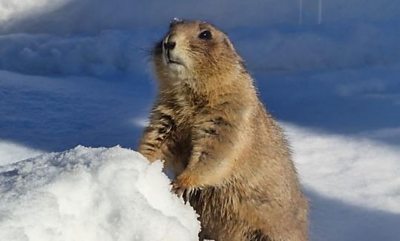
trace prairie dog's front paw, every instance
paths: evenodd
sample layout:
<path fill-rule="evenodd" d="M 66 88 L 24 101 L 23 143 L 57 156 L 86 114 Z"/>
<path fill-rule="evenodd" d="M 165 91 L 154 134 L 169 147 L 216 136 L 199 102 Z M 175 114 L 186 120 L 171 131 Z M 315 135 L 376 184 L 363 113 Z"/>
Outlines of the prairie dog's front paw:
<path fill-rule="evenodd" d="M 183 197 L 185 201 L 188 201 L 192 191 L 196 189 L 196 184 L 195 186 L 194 178 L 188 175 L 181 174 L 181 175 L 177 177 L 175 181 L 173 181 L 172 186 L 172 191 L 178 195 L 180 197 L 184 196 Z"/>
<path fill-rule="evenodd" d="M 186 189 L 187 188 L 183 187 L 175 180 L 172 184 L 172 191 L 180 197 L 182 196 Z"/>

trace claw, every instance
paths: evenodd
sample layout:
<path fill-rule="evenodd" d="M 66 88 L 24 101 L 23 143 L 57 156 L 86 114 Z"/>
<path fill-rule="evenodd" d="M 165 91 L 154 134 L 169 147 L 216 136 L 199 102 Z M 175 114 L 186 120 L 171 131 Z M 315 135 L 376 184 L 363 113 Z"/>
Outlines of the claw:
<path fill-rule="evenodd" d="M 173 182 L 172 185 L 172 190 L 179 198 L 183 198 L 185 205 L 189 200 L 191 195 L 194 190 L 195 189 L 189 188 L 185 188 L 179 185 L 175 182 Z"/>
<path fill-rule="evenodd" d="M 189 200 L 192 190 L 191 188 L 187 189 L 185 191 L 185 198 L 184 196 L 185 203 Z"/>
<path fill-rule="evenodd" d="M 195 183 L 196 183 L 194 178 L 193 180 L 193 176 L 187 175 L 187 172 L 185 176 L 185 174 L 181 174 L 181 175 L 177 177 L 177 179 L 172 182 L 172 191 L 178 195 L 178 197 L 182 197 L 185 203 L 189 201 L 191 196 L 197 191 L 198 187 L 196 187 Z"/>
<path fill-rule="evenodd" d="M 175 182 L 173 182 L 172 185 L 172 191 L 178 195 L 178 197 L 182 197 L 185 191 L 185 188 L 182 187 Z"/>

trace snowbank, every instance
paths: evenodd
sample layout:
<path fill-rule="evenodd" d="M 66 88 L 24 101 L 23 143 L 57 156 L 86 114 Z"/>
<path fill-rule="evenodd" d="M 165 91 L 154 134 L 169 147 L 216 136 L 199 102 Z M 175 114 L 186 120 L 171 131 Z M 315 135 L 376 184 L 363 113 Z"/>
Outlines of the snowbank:
<path fill-rule="evenodd" d="M 299 21 L 300 8 L 299 1 L 287 0 L 251 1 L 229 0 L 218 1 L 208 0 L 199 2 L 194 0 L 180 1 L 139 0 L 135 1 L 127 0 L 115 0 L 111 2 L 107 0 L 35 0 L 28 0 L 24 1 L 16 0 L 3 0 L 0 4 L 0 13 L 6 14 L 2 21 L 17 18 L 10 25 L 2 26 L 0 17 L 0 32 L 8 31 L 17 32 L 21 31 L 40 32 L 60 32 L 64 33 L 79 32 L 91 32 L 106 29 L 131 29 L 141 27 L 159 26 L 166 23 L 173 17 L 205 19 L 222 24 L 226 27 L 249 26 L 270 26 L 286 24 L 297 25 Z M 355 22 L 388 21 L 395 19 L 400 8 L 400 3 L 396 0 L 348 0 L 322 1 L 323 3 L 321 15 L 322 23 L 340 23 L 351 24 Z M 303 25 L 318 24 L 318 1 L 303 1 Z"/>
<path fill-rule="evenodd" d="M 399 26 L 400 20 L 396 17 L 400 9 L 400 3 L 395 0 L 383 0 L 378 3 L 373 0 L 343 0 L 331 1 L 323 5 L 323 25 L 316 24 L 317 1 L 304 1 L 304 25 L 298 25 L 298 1 L 281 0 L 265 1 L 228 1 L 218 2 L 207 0 L 207 3 L 194 1 L 177 2 L 116 0 L 111 2 L 106 0 L 86 0 L 28 1 L 22 5 L 19 0 L 6 0 L 0 7 L 0 16 L 4 16 L 4 20 L 0 19 L 0 69 L 38 75 L 83 75 L 100 76 L 127 73 L 142 73 L 153 43 L 158 40 L 166 30 L 170 20 L 173 16 L 208 20 L 218 25 L 230 35 L 236 46 L 252 70 L 275 71 L 293 71 L 337 69 L 396 63 L 400 57 L 400 51 L 397 47 L 400 37 L 393 29 Z"/>
<path fill-rule="evenodd" d="M 245 28 L 228 31 L 231 38 L 243 56 L 251 70 L 261 72 L 265 71 L 269 72 L 323 70 L 333 70 L 356 67 L 383 65 L 396 63 L 400 57 L 400 51 L 396 46 L 400 40 L 399 36 L 390 29 L 371 24 L 359 24 L 354 26 L 343 28 L 325 26 L 312 31 L 300 28 L 296 31 L 286 31 L 282 29 L 269 29 L 250 26 Z M 13 34 L 0 36 L 0 69 L 26 74 L 45 75 L 86 75 L 107 78 L 115 76 L 127 75 L 137 79 L 137 74 L 148 75 L 151 58 L 151 51 L 155 42 L 159 40 L 168 27 L 162 24 L 163 28 L 159 29 L 138 29 L 134 31 L 106 30 L 95 34 L 60 36 L 49 34 Z M 364 37 L 368 35 L 368 42 Z"/>
<path fill-rule="evenodd" d="M 143 66 L 146 66 L 153 43 L 150 39 L 145 40 L 145 34 L 141 32 L 136 33 L 131 32 L 111 31 L 103 31 L 96 35 L 87 36 L 77 35 L 64 37 L 42 34 L 35 35 L 23 34 L 16 34 L 0 36 L 0 69 L 9 70 L 27 74 L 46 75 L 82 75 L 105 76 L 143 71 Z"/>
<path fill-rule="evenodd" d="M 316 192 L 320 195 L 336 199 L 348 204 L 360 207 L 400 214 L 400 151 L 397 146 L 393 146 L 383 143 L 365 138 L 340 135 L 334 135 L 298 127 L 290 124 L 285 124 L 285 129 L 290 139 L 293 146 L 294 156 L 303 183 L 308 190 Z"/>
<path fill-rule="evenodd" d="M 293 147 L 294 154 L 293 156 L 302 181 L 303 186 L 310 201 L 310 240 L 317 241 L 329 241 L 344 240 L 348 241 L 361 240 L 370 241 L 374 240 L 399 241 L 400 232 L 398 228 L 400 224 L 400 178 L 398 174 L 400 170 L 400 152 L 397 146 L 392 146 L 385 143 L 357 136 L 334 134 L 301 127 L 285 123 L 284 126 Z"/>
<path fill-rule="evenodd" d="M 69 151 L 47 154 L 10 165 L 0 167 L 0 240 L 27 241 L 60 241 L 83 240 L 87 241 L 128 240 L 146 241 L 167 240 L 197 240 L 199 226 L 195 213 L 191 207 L 182 203 L 177 197 L 170 193 L 169 180 L 162 172 L 162 165 L 159 161 L 150 165 L 139 153 L 118 147 L 108 148 L 88 148 L 79 146 Z"/>
<path fill-rule="evenodd" d="M 27 0 L 23 1 L 17 0 L 6 0 L 0 2 L 0 23 L 5 23 L 16 20 L 36 14 L 40 14 L 52 11 L 66 4 L 69 0 Z"/>

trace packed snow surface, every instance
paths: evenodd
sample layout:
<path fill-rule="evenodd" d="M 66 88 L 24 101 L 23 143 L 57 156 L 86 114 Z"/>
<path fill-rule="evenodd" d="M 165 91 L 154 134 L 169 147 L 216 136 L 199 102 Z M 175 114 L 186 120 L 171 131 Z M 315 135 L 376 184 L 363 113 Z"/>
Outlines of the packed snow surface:
<path fill-rule="evenodd" d="M 373 141 L 362 137 L 331 134 L 299 127 L 291 124 L 283 123 L 286 132 L 293 148 L 293 155 L 302 183 L 310 202 L 310 232 L 311 240 L 320 241 L 345 240 L 349 241 L 360 240 L 375 240 L 398 241 L 400 237 L 400 232 L 398 228 L 400 224 L 400 148 L 388 145 L 378 141 Z"/>
<path fill-rule="evenodd" d="M 88 148 L 79 146 L 71 150 L 60 153 L 45 154 L 35 158 L 0 167 L 0 240 L 15 241 L 71 241 L 75 240 L 96 241 L 126 241 L 156 241 L 197 240 L 199 225 L 194 210 L 176 196 L 170 193 L 169 179 L 162 173 L 162 162 L 156 162 L 151 164 L 139 154 L 133 151 L 119 147 L 108 148 Z"/>
<path fill-rule="evenodd" d="M 384 211 L 389 211 L 400 215 L 400 149 L 363 138 L 338 135 L 330 135 L 325 133 L 313 132 L 303 128 L 299 128 L 291 125 L 285 125 L 286 131 L 290 136 L 294 149 L 294 158 L 303 180 L 304 185 L 311 190 L 317 190 L 320 195 L 330 196 L 348 203 Z"/>

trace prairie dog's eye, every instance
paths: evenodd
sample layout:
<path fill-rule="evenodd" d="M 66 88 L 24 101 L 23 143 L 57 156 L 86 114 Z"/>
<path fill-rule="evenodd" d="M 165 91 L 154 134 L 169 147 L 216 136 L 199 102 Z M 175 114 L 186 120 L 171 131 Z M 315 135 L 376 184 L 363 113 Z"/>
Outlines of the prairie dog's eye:
<path fill-rule="evenodd" d="M 212 35 L 210 31 L 208 30 L 204 30 L 206 31 L 202 31 L 199 35 L 198 37 L 201 39 L 208 40 L 210 40 L 212 37 Z"/>

